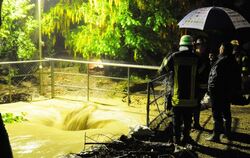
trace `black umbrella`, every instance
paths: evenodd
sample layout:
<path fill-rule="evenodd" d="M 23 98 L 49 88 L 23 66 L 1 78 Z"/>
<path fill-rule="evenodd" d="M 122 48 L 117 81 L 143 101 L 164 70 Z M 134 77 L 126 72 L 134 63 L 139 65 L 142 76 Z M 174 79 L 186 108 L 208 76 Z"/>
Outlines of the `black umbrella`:
<path fill-rule="evenodd" d="M 202 8 L 199 8 L 195 10 L 192 11 L 183 18 L 178 24 L 179 28 L 185 28 L 203 30 L 234 30 L 244 28 L 250 28 L 250 25 L 248 21 L 241 15 L 237 12 L 228 8 L 220 7 L 206 7 Z"/>

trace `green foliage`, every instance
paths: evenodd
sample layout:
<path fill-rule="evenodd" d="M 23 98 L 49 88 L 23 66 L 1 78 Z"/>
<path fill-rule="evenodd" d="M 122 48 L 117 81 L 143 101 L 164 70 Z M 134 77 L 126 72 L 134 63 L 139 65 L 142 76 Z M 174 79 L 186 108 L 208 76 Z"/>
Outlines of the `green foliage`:
<path fill-rule="evenodd" d="M 103 56 L 115 59 L 141 62 L 146 60 L 151 61 L 154 57 L 166 55 L 173 47 L 173 45 L 179 38 L 179 32 L 177 25 L 178 17 L 182 16 L 181 14 L 187 11 L 190 2 L 186 0 L 108 0 L 59 0 L 61 1 L 51 8 L 49 12 L 44 15 L 43 20 L 43 33 L 54 40 L 59 32 L 65 39 L 65 47 L 72 50 L 75 54 L 80 53 L 85 58 L 103 57 Z"/>
<path fill-rule="evenodd" d="M 2 25 L 0 29 L 0 56 L 4 57 L 8 56 L 12 58 L 26 59 L 30 59 L 33 55 L 35 53 L 36 49 L 35 45 L 31 38 L 37 26 L 37 23 L 31 15 L 32 11 L 32 8 L 34 8 L 34 4 L 30 4 L 30 0 L 4 0 L 3 2 L 2 13 L 3 20 L 2 21 Z"/>
<path fill-rule="evenodd" d="M 15 115 L 12 113 L 4 113 L 2 114 L 2 118 L 4 123 L 9 123 L 20 122 L 27 121 L 27 119 L 25 119 L 26 114 L 23 112 L 22 111 L 21 115 Z"/>

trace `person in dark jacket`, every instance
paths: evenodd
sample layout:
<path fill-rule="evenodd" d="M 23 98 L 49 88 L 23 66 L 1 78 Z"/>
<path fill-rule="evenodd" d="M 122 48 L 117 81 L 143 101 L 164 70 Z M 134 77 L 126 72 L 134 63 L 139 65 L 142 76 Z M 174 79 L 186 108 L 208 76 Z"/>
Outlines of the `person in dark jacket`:
<path fill-rule="evenodd" d="M 235 59 L 232 55 L 232 47 L 231 43 L 227 42 L 226 43 L 222 43 L 220 47 L 219 52 L 218 58 L 213 65 L 209 74 L 208 85 L 208 91 L 210 96 L 212 108 L 212 112 L 214 123 L 213 133 L 211 137 L 207 138 L 207 140 L 211 141 L 220 142 L 220 135 L 225 129 L 225 134 L 229 140 L 231 137 L 231 113 L 230 108 L 232 93 L 238 90 L 236 89 L 240 89 L 240 70 L 237 63 Z M 223 118 L 225 121 L 225 127 L 224 125 Z"/>
<path fill-rule="evenodd" d="M 179 51 L 171 54 L 167 59 L 164 59 L 159 70 L 161 72 L 172 72 L 173 82 L 172 98 L 171 100 L 173 116 L 173 125 L 174 143 L 179 144 L 193 143 L 194 142 L 190 136 L 190 134 L 192 119 L 193 108 L 197 106 L 197 71 L 197 67 L 199 59 L 197 55 L 193 51 L 193 38 L 189 35 L 185 35 L 181 37 L 179 44 Z M 184 125 L 183 131 L 180 130 L 183 123 Z M 181 141 L 181 134 L 183 134 L 183 138 Z"/>
<path fill-rule="evenodd" d="M 207 90 L 208 84 L 207 86 L 208 77 L 210 70 L 210 62 L 208 56 L 207 48 L 207 44 L 205 38 L 198 37 L 195 43 L 195 53 L 199 56 L 200 64 L 198 68 L 198 72 L 199 80 L 198 78 L 199 83 L 198 98 L 198 106 L 194 109 L 193 120 L 194 121 L 193 126 L 194 129 L 201 130 L 203 129 L 200 124 L 200 116 L 201 102 L 206 92 L 207 94 Z"/>

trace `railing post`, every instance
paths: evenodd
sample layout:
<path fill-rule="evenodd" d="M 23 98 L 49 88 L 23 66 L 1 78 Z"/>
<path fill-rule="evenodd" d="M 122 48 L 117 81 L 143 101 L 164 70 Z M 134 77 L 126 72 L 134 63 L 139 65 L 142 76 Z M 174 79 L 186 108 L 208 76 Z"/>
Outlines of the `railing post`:
<path fill-rule="evenodd" d="M 146 125 L 149 126 L 149 120 L 150 122 L 149 118 L 150 104 L 150 83 L 151 82 L 147 83 L 147 101 L 146 114 Z"/>
<path fill-rule="evenodd" d="M 89 81 L 90 77 L 89 66 L 89 62 L 87 65 L 87 101 L 89 101 Z"/>
<path fill-rule="evenodd" d="M 128 102 L 128 106 L 130 106 L 130 67 L 128 67 L 128 70 L 127 75 L 128 79 L 127 92 L 128 97 L 127 102 Z"/>
<path fill-rule="evenodd" d="M 11 68 L 11 64 L 8 64 L 9 73 L 8 76 L 8 81 L 9 95 L 9 102 L 12 102 L 12 94 L 11 85 L 12 73 Z"/>
<path fill-rule="evenodd" d="M 39 83 L 40 81 L 39 87 L 40 95 L 43 95 L 43 75 L 42 77 L 43 73 L 43 68 L 41 60 L 39 63 Z"/>
<path fill-rule="evenodd" d="M 54 98 L 55 96 L 55 92 L 54 85 L 55 87 L 54 83 L 55 85 L 54 71 L 54 61 L 52 60 L 50 61 L 51 69 L 51 98 Z"/>

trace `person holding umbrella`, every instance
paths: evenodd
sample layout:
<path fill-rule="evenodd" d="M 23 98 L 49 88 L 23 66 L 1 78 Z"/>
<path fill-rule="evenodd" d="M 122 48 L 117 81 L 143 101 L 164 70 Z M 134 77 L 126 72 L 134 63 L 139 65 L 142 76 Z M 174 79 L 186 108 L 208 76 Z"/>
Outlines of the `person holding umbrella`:
<path fill-rule="evenodd" d="M 225 42 L 220 45 L 218 58 L 213 65 L 209 74 L 208 83 L 208 94 L 209 92 L 212 108 L 212 114 L 214 121 L 213 134 L 209 137 L 205 139 L 209 141 L 220 142 L 220 135 L 225 129 L 225 135 L 230 141 L 231 137 L 231 124 L 232 120 L 230 108 L 231 100 L 234 92 L 240 90 L 240 73 L 238 65 L 235 59 L 232 55 L 233 48 L 230 42 Z M 225 126 L 224 123 L 224 119 L 225 121 Z"/>
<path fill-rule="evenodd" d="M 174 143 L 182 145 L 189 143 L 194 143 L 193 139 L 191 138 L 190 134 L 192 119 L 193 110 L 197 105 L 198 101 L 197 100 L 197 90 L 198 86 L 196 80 L 197 82 L 197 74 L 198 69 L 197 69 L 199 61 L 199 57 L 193 52 L 193 38 L 189 35 L 185 35 L 181 37 L 179 44 L 179 51 L 173 53 L 166 59 L 164 59 L 159 70 L 159 72 L 173 73 L 172 77 L 173 85 L 173 92 L 171 102 L 172 106 L 173 118 L 173 125 Z M 184 123 L 183 132 L 181 128 Z M 183 139 L 181 141 L 181 135 L 183 135 Z"/>

